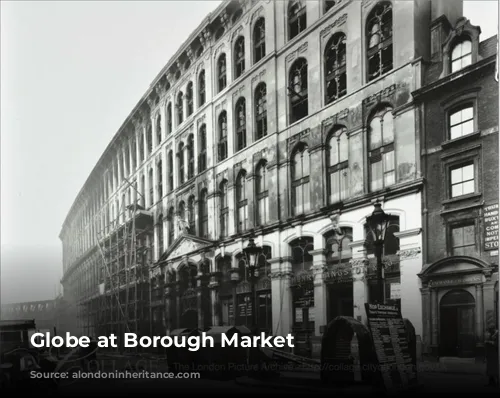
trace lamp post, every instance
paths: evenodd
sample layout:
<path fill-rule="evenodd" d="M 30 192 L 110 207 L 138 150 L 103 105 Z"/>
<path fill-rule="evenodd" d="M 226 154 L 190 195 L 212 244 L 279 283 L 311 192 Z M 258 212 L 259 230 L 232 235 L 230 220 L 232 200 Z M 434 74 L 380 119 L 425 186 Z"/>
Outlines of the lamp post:
<path fill-rule="evenodd" d="M 382 256 L 384 247 L 385 236 L 390 219 L 390 215 L 386 214 L 381 207 L 381 204 L 378 202 L 374 204 L 374 209 L 371 215 L 367 217 L 367 223 L 369 230 L 372 235 L 376 262 L 377 280 L 378 294 L 377 301 L 383 304 L 385 301 L 385 295 L 384 282 Z"/>
<path fill-rule="evenodd" d="M 251 315 L 252 323 L 252 333 L 254 330 L 257 326 L 256 318 L 255 295 L 255 279 L 258 275 L 258 261 L 259 257 L 262 252 L 262 248 L 256 245 L 253 238 L 250 238 L 248 246 L 243 250 L 246 260 L 245 264 L 248 270 L 248 274 L 250 279 L 251 289 L 251 299 L 252 311 Z"/>

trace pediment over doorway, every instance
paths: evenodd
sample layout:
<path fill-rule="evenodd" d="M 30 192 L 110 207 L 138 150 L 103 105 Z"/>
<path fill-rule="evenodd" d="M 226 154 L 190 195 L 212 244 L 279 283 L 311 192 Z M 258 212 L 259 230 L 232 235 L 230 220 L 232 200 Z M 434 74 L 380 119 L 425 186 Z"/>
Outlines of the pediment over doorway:
<path fill-rule="evenodd" d="M 159 260 L 159 262 L 165 262 L 181 258 L 185 256 L 189 256 L 201 251 L 205 249 L 209 249 L 213 247 L 214 243 L 213 241 L 197 237 L 192 235 L 184 234 L 177 238 L 169 248 L 162 255 Z"/>
<path fill-rule="evenodd" d="M 464 256 L 453 256 L 455 257 L 450 257 L 439 260 L 425 268 L 418 276 L 424 281 L 438 277 L 444 277 L 452 275 L 460 275 L 483 274 L 486 276 L 491 275 L 492 269 L 490 265 L 480 259 Z"/>

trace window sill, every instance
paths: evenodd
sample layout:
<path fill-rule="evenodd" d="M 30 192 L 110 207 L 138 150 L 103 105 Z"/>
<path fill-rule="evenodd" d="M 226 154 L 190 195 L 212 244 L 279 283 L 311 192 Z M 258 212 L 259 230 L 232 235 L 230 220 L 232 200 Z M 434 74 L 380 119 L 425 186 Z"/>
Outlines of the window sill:
<path fill-rule="evenodd" d="M 470 134 L 462 136 L 461 137 L 450 140 L 445 141 L 441 143 L 441 148 L 446 149 L 455 145 L 458 145 L 469 140 L 479 138 L 481 134 L 481 133 L 480 129 Z"/>
<path fill-rule="evenodd" d="M 452 204 L 461 202 L 467 200 L 473 199 L 477 199 L 481 197 L 483 195 L 480 193 L 474 193 L 470 194 L 464 195 L 458 197 L 447 199 L 441 202 L 445 205 L 448 204 Z"/>

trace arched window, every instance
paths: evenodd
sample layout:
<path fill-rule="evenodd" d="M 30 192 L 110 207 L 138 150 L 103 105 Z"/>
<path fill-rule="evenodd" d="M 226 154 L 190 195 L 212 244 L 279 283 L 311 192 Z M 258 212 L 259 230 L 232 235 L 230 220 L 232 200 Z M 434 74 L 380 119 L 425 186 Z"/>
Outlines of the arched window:
<path fill-rule="evenodd" d="M 340 98 L 345 95 L 347 91 L 346 82 L 346 36 L 342 33 L 337 33 L 331 37 L 327 43 L 325 51 L 325 72 L 326 96 L 325 103 L 328 104 Z"/>
<path fill-rule="evenodd" d="M 266 46 L 265 40 L 266 36 L 265 27 L 265 17 L 260 17 L 256 22 L 254 26 L 253 35 L 254 62 L 255 63 L 259 62 L 263 58 L 265 57 L 266 53 Z"/>
<path fill-rule="evenodd" d="M 200 232 L 200 236 L 203 238 L 208 238 L 208 203 L 207 190 L 205 189 L 200 193 L 199 208 L 199 212 Z"/>
<path fill-rule="evenodd" d="M 194 110 L 193 93 L 193 83 L 191 82 L 189 82 L 186 89 L 187 110 L 187 114 L 186 117 L 187 117 L 191 116 Z"/>
<path fill-rule="evenodd" d="M 337 230 L 331 231 L 324 235 L 325 238 L 326 248 L 325 248 L 327 265 L 332 266 L 347 262 L 352 258 L 352 249 L 350 245 L 353 239 L 353 235 L 352 228 L 337 228 Z"/>
<path fill-rule="evenodd" d="M 384 74 L 393 68 L 393 44 L 392 11 L 392 5 L 388 2 L 381 2 L 371 11 L 367 19 L 366 34 L 367 34 L 368 62 L 368 80 L 370 81 Z"/>
<path fill-rule="evenodd" d="M 169 246 L 173 244 L 174 238 L 174 224 L 175 220 L 174 209 L 172 206 L 169 210 L 168 215 L 168 244 Z"/>
<path fill-rule="evenodd" d="M 163 176 L 162 163 L 161 158 L 157 163 L 157 173 L 158 189 L 158 193 L 159 199 L 160 201 L 163 197 L 163 186 L 162 182 Z"/>
<path fill-rule="evenodd" d="M 218 82 L 218 92 L 222 91 L 226 86 L 227 84 L 227 73 L 226 60 L 226 56 L 225 54 L 221 54 L 218 60 L 217 66 Z"/>
<path fill-rule="evenodd" d="M 303 1 L 296 0 L 289 3 L 288 12 L 288 39 L 291 40 L 305 30 L 307 26 L 307 22 L 306 5 Z"/>
<path fill-rule="evenodd" d="M 235 110 L 236 135 L 236 150 L 238 151 L 246 147 L 246 107 L 245 98 L 241 97 L 236 103 Z"/>
<path fill-rule="evenodd" d="M 188 152 L 188 179 L 190 179 L 194 177 L 194 137 L 192 133 L 188 138 L 187 150 Z"/>
<path fill-rule="evenodd" d="M 184 200 L 179 203 L 178 209 L 179 207 L 178 213 L 180 220 L 186 220 L 186 212 Z"/>
<path fill-rule="evenodd" d="M 450 114 L 449 119 L 449 139 L 452 140 L 467 135 L 474 133 L 474 107 L 470 104 L 466 104 L 454 109 Z"/>
<path fill-rule="evenodd" d="M 257 140 L 267 135 L 267 95 L 266 84 L 262 82 L 258 84 L 255 90 L 255 110 L 256 124 L 256 128 Z"/>
<path fill-rule="evenodd" d="M 146 132 L 147 145 L 148 155 L 151 154 L 153 147 L 153 135 L 152 128 L 151 124 L 148 124 Z"/>
<path fill-rule="evenodd" d="M 228 186 L 227 179 L 221 182 L 219 187 L 220 191 L 220 231 L 221 237 L 227 237 L 228 235 L 229 214 L 228 197 Z"/>
<path fill-rule="evenodd" d="M 246 189 L 246 171 L 241 171 L 237 179 L 236 184 L 236 197 L 238 213 L 238 232 L 246 231 L 247 227 L 248 215 L 248 205 Z"/>
<path fill-rule="evenodd" d="M 193 235 L 195 234 L 195 215 L 194 208 L 195 200 L 194 196 L 190 196 L 188 200 L 188 215 L 189 233 Z"/>
<path fill-rule="evenodd" d="M 163 252 L 164 248 L 164 242 L 163 223 L 163 216 L 161 213 L 158 217 L 158 223 L 157 221 L 158 229 L 158 258 L 160 258 Z"/>
<path fill-rule="evenodd" d="M 174 171 L 173 152 L 171 149 L 168 154 L 168 188 L 170 192 L 173 191 L 174 187 Z"/>
<path fill-rule="evenodd" d="M 328 181 L 329 201 L 330 204 L 334 204 L 347 198 L 349 186 L 348 161 L 348 140 L 346 128 L 341 127 L 333 130 L 328 139 L 327 156 L 327 164 L 329 177 Z"/>
<path fill-rule="evenodd" d="M 340 2 L 337 0 L 325 0 L 324 3 L 325 14 L 327 12 L 336 5 L 336 4 Z"/>
<path fill-rule="evenodd" d="M 205 104 L 206 98 L 206 89 L 205 74 L 205 70 L 202 70 L 199 75 L 198 80 L 198 84 L 199 102 L 199 106 L 201 106 Z"/>
<path fill-rule="evenodd" d="M 298 58 L 292 65 L 289 74 L 289 83 L 288 88 L 290 100 L 290 122 L 293 123 L 307 116 L 308 114 L 308 66 L 307 61 L 303 58 Z"/>
<path fill-rule="evenodd" d="M 167 125 L 167 134 L 173 133 L 172 132 L 172 103 L 168 103 L 167 108 L 167 121 L 166 119 Z"/>
<path fill-rule="evenodd" d="M 157 115 L 156 122 L 156 129 L 157 145 L 160 145 L 162 141 L 162 136 L 161 115 Z"/>
<path fill-rule="evenodd" d="M 132 173 L 136 168 L 136 154 L 137 148 L 136 141 L 133 137 L 132 139 L 131 146 L 131 168 L 130 172 Z"/>
<path fill-rule="evenodd" d="M 178 125 L 182 124 L 183 120 L 183 93 L 181 92 L 179 92 L 177 96 L 177 101 L 176 105 L 177 109 L 177 125 Z"/>
<path fill-rule="evenodd" d="M 139 163 L 142 163 L 144 160 L 144 156 L 145 144 L 144 142 L 145 138 L 143 133 L 141 131 L 139 134 Z"/>
<path fill-rule="evenodd" d="M 227 115 L 226 111 L 222 111 L 218 119 L 219 138 L 218 149 L 218 160 L 221 161 L 227 158 L 228 155 L 227 150 Z"/>
<path fill-rule="evenodd" d="M 146 207 L 145 200 L 146 187 L 145 186 L 145 177 L 143 174 L 141 177 L 141 189 L 140 202 L 141 206 L 145 208 Z"/>
<path fill-rule="evenodd" d="M 153 168 L 150 168 L 149 173 L 149 203 L 151 207 L 155 202 L 154 199 L 154 175 Z"/>
<path fill-rule="evenodd" d="M 463 37 L 456 41 L 451 53 L 451 73 L 455 72 L 464 68 L 468 66 L 472 63 L 472 43 L 469 37 Z"/>
<path fill-rule="evenodd" d="M 198 152 L 199 150 L 198 165 L 198 173 L 200 173 L 206 170 L 207 164 L 207 142 L 206 125 L 202 124 L 199 130 L 199 140 L 198 138 L 199 145 Z"/>
<path fill-rule="evenodd" d="M 309 176 L 310 170 L 309 157 L 309 153 L 306 145 L 303 144 L 298 147 L 292 157 L 293 160 L 292 165 L 292 192 L 293 214 L 296 215 L 304 214 L 310 210 L 310 195 Z"/>
<path fill-rule="evenodd" d="M 182 142 L 179 144 L 178 151 L 178 155 L 177 153 L 178 158 L 179 172 L 179 184 L 183 184 L 185 180 L 184 175 L 185 177 L 185 173 L 184 154 L 184 145 Z"/>
<path fill-rule="evenodd" d="M 245 37 L 241 36 L 236 40 L 234 47 L 234 52 L 235 78 L 239 77 L 244 73 L 245 69 L 245 43 L 244 38 Z"/>
<path fill-rule="evenodd" d="M 370 171 L 371 191 L 373 192 L 391 185 L 395 183 L 396 178 L 395 171 L 394 132 L 392 108 L 384 106 L 374 113 L 370 120 L 368 132 L 369 132 L 369 155 Z"/>
<path fill-rule="evenodd" d="M 268 195 L 267 172 L 267 161 L 261 161 L 257 167 L 256 172 L 256 188 L 257 210 L 257 221 L 258 225 L 265 225 L 269 220 L 269 206 Z"/>

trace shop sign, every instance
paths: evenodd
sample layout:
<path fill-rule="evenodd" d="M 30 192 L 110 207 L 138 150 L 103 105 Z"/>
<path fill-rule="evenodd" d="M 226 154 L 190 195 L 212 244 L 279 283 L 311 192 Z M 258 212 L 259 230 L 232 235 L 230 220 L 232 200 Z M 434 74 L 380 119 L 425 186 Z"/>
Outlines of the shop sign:
<path fill-rule="evenodd" d="M 467 275 L 465 276 L 456 276 L 447 278 L 439 279 L 434 279 L 429 281 L 429 287 L 441 287 L 457 285 L 469 284 L 482 283 L 482 275 Z"/>
<path fill-rule="evenodd" d="M 483 215 L 484 231 L 484 251 L 499 250 L 499 207 L 498 203 L 484 207 Z"/>

